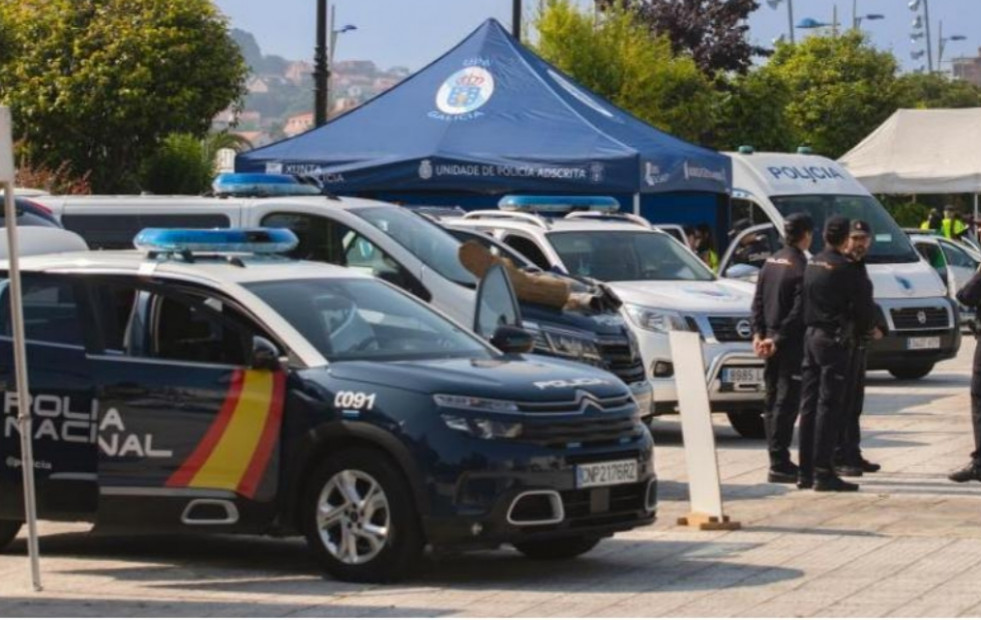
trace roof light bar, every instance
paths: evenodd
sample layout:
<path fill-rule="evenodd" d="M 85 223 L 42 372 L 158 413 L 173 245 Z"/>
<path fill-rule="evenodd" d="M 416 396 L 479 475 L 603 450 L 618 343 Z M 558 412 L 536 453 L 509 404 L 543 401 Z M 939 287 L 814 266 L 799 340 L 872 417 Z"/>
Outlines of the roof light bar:
<path fill-rule="evenodd" d="M 612 213 L 620 210 L 620 203 L 615 199 L 608 196 L 533 196 L 509 195 L 501 198 L 498 204 L 499 209 L 507 211 L 538 213 L 553 213 L 560 214 L 572 211 L 586 211 Z"/>
<path fill-rule="evenodd" d="M 274 254 L 292 251 L 298 244 L 298 239 L 291 230 L 279 228 L 232 229 L 169 229 L 149 228 L 141 231 L 134 239 L 134 246 L 140 250 L 153 253 L 206 253 L 223 254 L 227 253 Z"/>
<path fill-rule="evenodd" d="M 314 185 L 302 183 L 294 176 L 282 174 L 250 173 L 222 173 L 215 178 L 212 184 L 214 194 L 221 197 L 236 196 L 240 197 L 259 196 L 277 196 L 318 195 L 322 194 L 322 189 Z"/>

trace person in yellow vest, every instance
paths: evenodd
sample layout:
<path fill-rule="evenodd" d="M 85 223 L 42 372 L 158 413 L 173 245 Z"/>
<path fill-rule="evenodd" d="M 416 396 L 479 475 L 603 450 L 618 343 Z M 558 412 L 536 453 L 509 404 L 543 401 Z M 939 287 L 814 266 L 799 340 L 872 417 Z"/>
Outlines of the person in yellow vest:
<path fill-rule="evenodd" d="M 958 240 L 967 231 L 968 227 L 963 221 L 959 214 L 955 211 L 953 206 L 947 205 L 944 210 L 944 218 L 942 221 L 940 230 L 943 236 L 949 239 Z"/>
<path fill-rule="evenodd" d="M 920 228 L 921 230 L 930 231 L 937 231 L 940 229 L 943 219 L 942 215 L 939 209 L 935 208 L 932 208 L 929 213 L 926 220 L 921 223 Z"/>
<path fill-rule="evenodd" d="M 714 272 L 718 270 L 719 264 L 719 259 L 716 250 L 711 228 L 707 223 L 701 223 L 695 228 L 695 233 L 697 241 L 697 247 L 696 252 L 703 262 Z"/>

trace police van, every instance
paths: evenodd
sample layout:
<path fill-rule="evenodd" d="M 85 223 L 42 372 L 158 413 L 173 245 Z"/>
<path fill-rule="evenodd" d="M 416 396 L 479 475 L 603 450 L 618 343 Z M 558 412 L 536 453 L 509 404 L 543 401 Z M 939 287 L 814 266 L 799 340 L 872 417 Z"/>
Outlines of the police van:
<path fill-rule="evenodd" d="M 762 413 L 764 396 L 763 362 L 752 352 L 750 318 L 754 287 L 743 282 L 718 278 L 699 258 L 669 233 L 655 228 L 641 217 L 621 212 L 619 202 L 609 197 L 585 196 L 506 196 L 500 200 L 500 209 L 473 211 L 459 217 L 443 218 L 445 225 L 485 231 L 524 255 L 541 268 L 602 281 L 625 302 L 622 311 L 640 345 L 644 364 L 654 388 L 654 407 L 657 415 L 677 412 L 678 397 L 668 333 L 673 330 L 694 331 L 701 335 L 711 410 L 726 413 L 733 428 L 742 436 L 756 438 L 764 437 Z"/>
<path fill-rule="evenodd" d="M 767 256 L 779 249 L 784 217 L 796 212 L 808 213 L 816 225 L 811 253 L 819 251 L 823 244 L 821 232 L 828 217 L 838 215 L 866 220 L 872 228 L 873 240 L 866 261 L 881 322 L 888 327 L 885 337 L 869 344 L 868 369 L 886 370 L 899 379 L 917 379 L 929 374 L 937 362 L 955 357 L 961 340 L 957 307 L 948 297 L 943 283 L 931 266 L 920 257 L 907 236 L 878 201 L 839 164 L 826 158 L 805 153 L 792 154 L 755 152 L 746 146 L 737 153 L 730 153 L 733 163 L 732 221 L 745 219 L 754 224 L 734 238 L 720 264 L 720 272 L 732 277 L 752 278 Z"/>
<path fill-rule="evenodd" d="M 217 231 L 143 231 L 137 241 L 138 251 L 71 252 L 24 257 L 22 268 L 38 509 L 42 519 L 95 522 L 102 530 L 288 535 L 301 532 L 327 571 L 342 580 L 389 581 L 407 574 L 427 544 L 435 548 L 487 548 L 509 543 L 530 557 L 569 558 L 590 550 L 602 537 L 654 522 L 657 500 L 652 439 L 625 384 L 604 370 L 520 352 L 530 349 L 531 336 L 513 326 L 521 321 L 505 271 L 495 266 L 481 282 L 475 324 L 492 344 L 394 286 L 353 270 L 279 256 L 297 244 L 290 231 L 260 229 Z M 16 393 L 5 387 L 0 420 L 0 548 L 15 538 L 24 517 Z M 8 279 L 0 272 L 0 357 L 12 358 Z M 3 386 L 14 385 L 9 363 L 0 369 Z"/>
<path fill-rule="evenodd" d="M 80 234 L 93 249 L 131 249 L 134 234 L 147 227 L 217 228 L 266 226 L 288 228 L 299 237 L 299 244 L 291 257 L 346 266 L 377 276 L 411 293 L 466 325 L 472 319 L 476 298 L 476 278 L 458 261 L 460 242 L 431 221 L 397 205 L 364 199 L 322 195 L 319 188 L 298 183 L 295 178 L 285 175 L 235 174 L 219 176 L 214 187 L 219 197 L 157 196 L 49 196 L 34 199 L 51 209 L 66 228 Z M 644 412 L 651 410 L 652 395 L 636 343 L 619 313 L 585 308 L 573 311 L 522 304 L 526 329 L 534 333 L 536 353 L 583 362 L 610 370 L 628 385 Z"/>

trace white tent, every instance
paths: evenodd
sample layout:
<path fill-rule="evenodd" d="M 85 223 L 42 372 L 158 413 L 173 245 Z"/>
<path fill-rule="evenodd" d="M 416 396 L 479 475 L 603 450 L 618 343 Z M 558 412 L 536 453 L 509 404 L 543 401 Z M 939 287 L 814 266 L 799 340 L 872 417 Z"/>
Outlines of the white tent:
<path fill-rule="evenodd" d="M 926 194 L 981 193 L 981 108 L 961 109 L 899 110 L 838 161 L 871 192 L 883 194 Z"/>

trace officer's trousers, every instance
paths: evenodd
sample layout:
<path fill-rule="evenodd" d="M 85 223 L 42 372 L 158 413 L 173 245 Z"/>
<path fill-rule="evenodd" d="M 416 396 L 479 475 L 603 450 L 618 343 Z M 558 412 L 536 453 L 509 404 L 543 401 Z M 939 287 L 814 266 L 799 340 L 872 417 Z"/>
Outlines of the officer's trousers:
<path fill-rule="evenodd" d="M 805 337 L 805 352 L 802 371 L 802 392 L 801 396 L 799 462 L 801 477 L 833 475 L 832 460 L 840 429 L 841 412 L 847 379 L 849 355 L 847 350 L 835 337 L 833 333 L 821 328 L 808 327 Z"/>
<path fill-rule="evenodd" d="M 766 360 L 764 377 L 766 386 L 764 419 L 771 467 L 783 466 L 791 462 L 789 449 L 793 436 L 793 432 L 800 406 L 801 382 L 801 369 L 804 352 L 804 345 L 802 340 L 784 342 L 779 345 L 774 356 Z"/>
<path fill-rule="evenodd" d="M 867 349 L 863 344 L 853 347 L 849 352 L 849 365 L 845 393 L 843 411 L 836 456 L 836 460 L 842 464 L 857 465 L 861 464 L 862 456 L 860 446 L 861 439 L 860 424 L 860 418 L 864 405 L 865 383 L 867 360 Z"/>
<path fill-rule="evenodd" d="M 976 466 L 981 467 L 981 339 L 976 344 L 973 360 L 970 394 L 971 398 L 972 423 L 975 445 L 975 450 L 972 454 L 972 461 Z"/>

